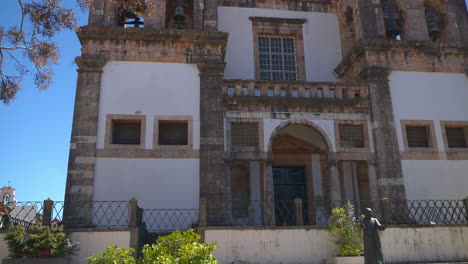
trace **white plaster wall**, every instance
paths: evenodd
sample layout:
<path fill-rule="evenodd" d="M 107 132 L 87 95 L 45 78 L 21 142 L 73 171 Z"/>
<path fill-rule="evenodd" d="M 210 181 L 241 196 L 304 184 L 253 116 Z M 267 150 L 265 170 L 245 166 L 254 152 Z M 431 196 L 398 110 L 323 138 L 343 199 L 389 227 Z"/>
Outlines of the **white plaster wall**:
<path fill-rule="evenodd" d="M 225 79 L 255 79 L 254 62 L 254 55 L 252 23 L 248 18 L 253 16 L 264 17 L 289 18 L 296 18 L 305 19 L 308 21 L 303 25 L 304 47 L 304 51 L 306 70 L 306 77 L 308 81 L 326 81 L 335 82 L 337 80 L 333 73 L 334 68 L 338 65 L 341 59 L 341 54 L 339 28 L 336 14 L 326 13 L 301 12 L 267 9 L 228 7 L 220 6 L 218 9 L 218 30 L 230 33 L 229 34 L 226 56 L 226 60 L 227 64 L 225 74 Z"/>
<path fill-rule="evenodd" d="M 205 233 L 205 242 L 211 242 L 216 241 L 219 247 L 214 254 L 218 259 L 219 263 L 223 264 L 228 263 L 242 263 L 273 264 L 285 263 L 306 264 L 321 264 L 334 254 L 334 243 L 331 239 L 326 229 L 278 229 L 262 230 L 246 229 L 244 230 L 207 230 Z"/>
<path fill-rule="evenodd" d="M 325 134 L 324 136 L 329 138 L 327 139 L 332 143 L 333 152 L 336 152 L 336 147 L 334 127 L 334 120 L 301 120 L 301 122 L 309 122 L 315 124 L 323 130 Z M 276 119 L 263 119 L 264 145 L 264 151 L 268 153 L 268 145 L 270 141 L 273 132 L 279 125 L 292 120 L 284 119 L 286 120 Z"/>
<path fill-rule="evenodd" d="M 404 176 L 407 198 L 411 200 L 422 200 L 435 199 L 446 200 L 455 199 L 459 200 L 468 197 L 468 161 L 462 160 L 426 160 L 422 161 L 410 160 L 402 160 L 402 165 Z"/>
<path fill-rule="evenodd" d="M 468 108 L 466 102 L 468 95 L 468 78 L 465 74 L 443 73 L 411 72 L 392 72 L 389 77 L 390 81 L 390 88 L 400 151 L 404 151 L 403 140 L 400 124 L 400 120 L 433 120 L 439 151 L 445 151 L 443 141 L 440 121 L 468 121 Z"/>
<path fill-rule="evenodd" d="M 79 242 L 79 249 L 76 255 L 71 256 L 71 264 L 86 264 L 86 258 L 92 256 L 105 250 L 108 246 L 129 247 L 130 245 L 130 231 L 103 231 L 101 232 L 72 232 L 68 235 L 70 240 Z"/>
<path fill-rule="evenodd" d="M 97 158 L 95 166 L 94 197 L 94 201 L 127 201 L 133 198 L 136 198 L 140 207 L 147 209 L 196 209 L 199 205 L 199 159 L 130 159 L 108 158 Z"/>
<path fill-rule="evenodd" d="M 445 152 L 440 121 L 468 121 L 468 109 L 466 102 L 468 95 L 468 77 L 464 74 L 441 73 L 405 72 L 392 72 L 390 76 L 390 87 L 394 112 L 396 129 L 400 151 L 404 151 L 402 131 L 399 120 L 433 120 L 436 138 L 439 152 Z M 468 196 L 468 179 L 467 175 L 468 167 L 468 160 L 451 161 L 447 160 L 403 160 L 402 165 L 407 195 L 408 199 L 461 199 Z"/>
<path fill-rule="evenodd" d="M 97 148 L 101 150 L 104 146 L 105 123 L 107 114 L 139 114 L 146 115 L 146 128 L 145 149 L 151 149 L 153 144 L 153 123 L 155 115 L 189 115 L 193 117 L 193 149 L 199 149 L 199 101 L 200 82 L 198 70 L 196 65 L 188 64 L 110 61 L 104 66 L 102 78 L 98 121 Z"/>
<path fill-rule="evenodd" d="M 1 232 L 0 235 L 0 261 L 8 257 L 9 253 L 6 241 L 3 239 L 6 237 L 6 233 Z"/>
<path fill-rule="evenodd" d="M 463 261 L 468 261 L 468 226 L 447 226 L 443 227 L 431 227 L 409 228 L 401 228 L 393 227 L 381 232 L 382 249 L 384 257 L 385 263 L 420 263 L 429 262 L 434 263 L 438 262 Z"/>

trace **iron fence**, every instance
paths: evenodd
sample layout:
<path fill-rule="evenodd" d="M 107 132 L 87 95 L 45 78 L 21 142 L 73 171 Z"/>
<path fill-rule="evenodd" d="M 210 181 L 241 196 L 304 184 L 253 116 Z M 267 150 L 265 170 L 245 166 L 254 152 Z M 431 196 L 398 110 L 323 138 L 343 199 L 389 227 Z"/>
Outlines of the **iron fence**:
<path fill-rule="evenodd" d="M 468 212 L 464 204 L 463 200 L 404 200 L 402 201 L 392 201 L 391 203 L 390 212 L 393 224 L 467 224 Z"/>
<path fill-rule="evenodd" d="M 332 209 L 343 207 L 346 201 L 310 200 L 300 200 L 300 204 L 294 200 L 261 201 L 233 200 L 221 206 L 204 208 L 204 217 L 209 225 L 256 226 L 295 226 L 300 225 L 327 226 L 330 220 Z M 66 227 L 124 228 L 129 226 L 129 219 L 130 205 L 129 201 L 109 201 L 75 202 L 66 204 L 62 201 L 30 201 L 26 202 L 17 202 L 9 214 L 9 220 L 11 224 L 29 228 L 36 225 L 64 223 Z M 468 210 L 466 200 L 387 200 L 387 204 L 378 199 L 377 201 L 348 201 L 353 205 L 355 216 L 358 218 L 364 208 L 371 208 L 375 216 L 387 224 L 468 224 Z M 138 209 L 137 224 L 144 223 L 149 232 L 169 232 L 177 230 L 186 230 L 199 224 L 201 209 Z"/>
<path fill-rule="evenodd" d="M 146 226 L 147 232 L 171 232 L 177 230 L 187 230 L 193 227 L 198 224 L 199 216 L 199 209 L 144 209 L 143 214 L 143 221 Z"/>

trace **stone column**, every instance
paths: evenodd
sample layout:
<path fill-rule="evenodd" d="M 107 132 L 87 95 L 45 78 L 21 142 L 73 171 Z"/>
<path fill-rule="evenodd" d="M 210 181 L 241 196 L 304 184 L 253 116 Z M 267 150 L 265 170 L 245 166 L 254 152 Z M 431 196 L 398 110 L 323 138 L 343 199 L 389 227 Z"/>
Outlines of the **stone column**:
<path fill-rule="evenodd" d="M 258 226 L 260 226 L 262 221 L 261 212 L 261 201 L 260 178 L 260 165 L 259 161 L 250 161 L 250 207 L 252 208 L 253 212 L 253 223 L 249 223 Z"/>
<path fill-rule="evenodd" d="M 122 26 L 122 22 L 119 18 L 119 13 L 117 4 L 115 2 L 106 0 L 94 0 L 92 5 L 91 5 L 89 14 L 88 19 L 88 26 L 112 27 Z"/>
<path fill-rule="evenodd" d="M 148 4 L 147 3 L 148 7 L 147 15 L 145 18 L 144 22 L 144 26 L 145 28 L 154 29 L 158 30 L 165 29 L 166 11 L 166 0 L 147 0 Z"/>
<path fill-rule="evenodd" d="M 404 188 L 403 176 L 397 138 L 396 134 L 395 121 L 388 77 L 390 73 L 390 69 L 374 67 L 367 67 L 361 73 L 362 80 L 369 84 L 369 90 L 371 101 L 371 107 L 373 142 L 374 143 L 378 191 L 380 197 L 386 197 L 392 199 L 406 199 L 405 186 Z"/>
<path fill-rule="evenodd" d="M 413 0 L 409 1 L 405 1 L 405 10 L 404 33 L 404 40 L 421 41 L 425 41 L 429 40 L 429 36 L 425 16 L 425 9 L 423 0 Z"/>
<path fill-rule="evenodd" d="M 445 30 L 448 32 L 442 33 L 446 36 L 445 39 L 446 42 L 463 42 L 468 43 L 468 16 L 466 12 L 466 6 L 463 0 L 450 0 L 446 2 L 447 8 L 446 19 L 446 23 Z"/>
<path fill-rule="evenodd" d="M 207 200 L 207 222 L 218 225 L 226 223 L 228 213 L 227 211 L 229 199 L 229 193 L 230 189 L 227 185 L 228 179 L 226 179 L 224 156 L 224 129 L 223 114 L 222 91 L 223 74 L 225 66 L 225 62 L 198 63 L 200 79 L 200 180 L 200 198 Z"/>
<path fill-rule="evenodd" d="M 65 226 L 82 226 L 86 225 L 90 222 L 91 208 L 91 203 L 93 199 L 93 191 L 96 147 L 97 127 L 99 104 L 99 100 L 102 69 L 106 62 L 106 59 L 95 57 L 77 57 L 76 62 L 78 66 L 78 75 L 73 122 L 68 167 L 65 195 L 64 215 L 63 219 Z"/>
<path fill-rule="evenodd" d="M 344 199 L 350 201 L 354 200 L 354 189 L 353 180 L 352 163 L 349 161 L 342 161 L 343 182 L 344 190 Z"/>
<path fill-rule="evenodd" d="M 312 173 L 313 181 L 314 201 L 309 202 L 309 218 L 312 224 L 323 224 L 321 220 L 325 220 L 322 216 L 324 215 L 324 210 L 322 200 L 323 202 L 323 186 L 322 182 L 321 159 L 320 154 L 312 154 Z"/>
<path fill-rule="evenodd" d="M 272 165 L 271 161 L 264 162 L 263 193 L 263 224 L 266 226 L 275 226 L 275 214 L 274 193 L 273 172 Z"/>
<path fill-rule="evenodd" d="M 330 160 L 329 163 L 330 183 L 330 190 L 331 188 L 330 199 L 333 200 L 341 200 L 341 186 L 339 174 L 337 166 L 337 161 L 335 160 Z"/>
<path fill-rule="evenodd" d="M 385 39 L 386 37 L 384 24 L 383 19 L 383 14 L 381 6 L 380 1 L 358 0 L 359 12 L 360 16 L 359 19 L 362 29 L 362 38 L 367 39 Z"/>
<path fill-rule="evenodd" d="M 212 31 L 217 31 L 217 18 L 218 14 L 217 13 L 218 5 L 218 1 L 216 0 L 206 0 L 204 1 L 203 20 L 204 25 L 203 29 L 205 30 Z"/>
<path fill-rule="evenodd" d="M 371 201 L 377 201 L 378 197 L 377 181 L 376 174 L 375 161 L 371 160 L 373 161 L 368 161 L 368 173 L 369 189 L 370 197 Z"/>

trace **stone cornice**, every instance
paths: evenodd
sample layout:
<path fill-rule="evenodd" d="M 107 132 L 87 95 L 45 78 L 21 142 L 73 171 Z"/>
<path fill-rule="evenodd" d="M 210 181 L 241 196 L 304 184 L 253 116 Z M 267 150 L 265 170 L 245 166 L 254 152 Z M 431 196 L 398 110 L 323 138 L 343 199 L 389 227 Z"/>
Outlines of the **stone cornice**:
<path fill-rule="evenodd" d="M 227 41 L 228 33 L 222 32 L 207 31 L 187 30 L 175 30 L 171 29 L 163 30 L 159 30 L 140 28 L 105 27 L 83 26 L 76 32 L 81 42 L 88 40 L 114 40 L 137 41 L 135 40 L 144 41 L 168 41 L 179 42 L 202 43 L 225 44 Z"/>
<path fill-rule="evenodd" d="M 308 20 L 304 19 L 293 19 L 283 18 L 265 17 L 249 17 L 250 21 L 259 22 L 264 22 L 282 24 L 303 24 Z"/>
<path fill-rule="evenodd" d="M 349 52 L 335 70 L 336 74 L 345 81 L 358 81 L 362 71 L 366 68 L 378 68 L 399 71 L 415 71 L 440 72 L 465 73 L 468 63 L 468 43 L 441 43 L 425 41 L 399 41 L 377 40 L 360 40 Z"/>
<path fill-rule="evenodd" d="M 156 30 L 141 28 L 94 27 L 86 26 L 80 29 L 77 33 L 82 45 L 82 57 L 101 57 L 107 60 L 122 61 L 165 62 L 171 63 L 214 64 L 218 65 L 224 63 L 228 33 L 220 32 L 177 30 Z"/>

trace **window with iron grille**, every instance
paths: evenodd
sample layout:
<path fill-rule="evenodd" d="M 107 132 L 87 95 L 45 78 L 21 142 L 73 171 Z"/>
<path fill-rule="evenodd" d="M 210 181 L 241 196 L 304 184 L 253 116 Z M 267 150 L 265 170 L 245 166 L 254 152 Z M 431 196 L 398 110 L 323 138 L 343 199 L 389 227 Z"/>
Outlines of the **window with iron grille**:
<path fill-rule="evenodd" d="M 141 120 L 112 120 L 112 133 L 111 144 L 140 145 L 141 129 Z"/>
<path fill-rule="evenodd" d="M 252 122 L 232 122 L 231 125 L 231 145 L 234 147 L 255 147 L 259 146 L 259 124 Z"/>
<path fill-rule="evenodd" d="M 407 126 L 406 128 L 406 132 L 408 147 L 420 147 L 424 148 L 429 147 L 429 134 L 428 136 L 429 131 L 429 127 L 427 126 Z"/>
<path fill-rule="evenodd" d="M 182 121 L 176 120 L 178 121 L 166 120 L 159 120 L 158 143 L 160 145 L 188 145 L 188 121 Z"/>
<path fill-rule="evenodd" d="M 467 128 L 461 127 L 445 127 L 446 134 L 448 146 L 450 148 L 466 148 L 467 146 L 466 138 L 467 138 L 466 132 Z"/>
<path fill-rule="evenodd" d="M 259 66 L 260 80 L 297 80 L 296 63 L 296 57 L 295 40 L 294 38 L 276 37 L 261 36 L 258 40 L 259 58 Z"/>
<path fill-rule="evenodd" d="M 355 125 L 341 124 L 343 125 L 339 125 L 339 129 L 340 137 L 341 147 L 354 148 L 362 148 L 364 147 L 363 126 L 361 125 Z"/>

